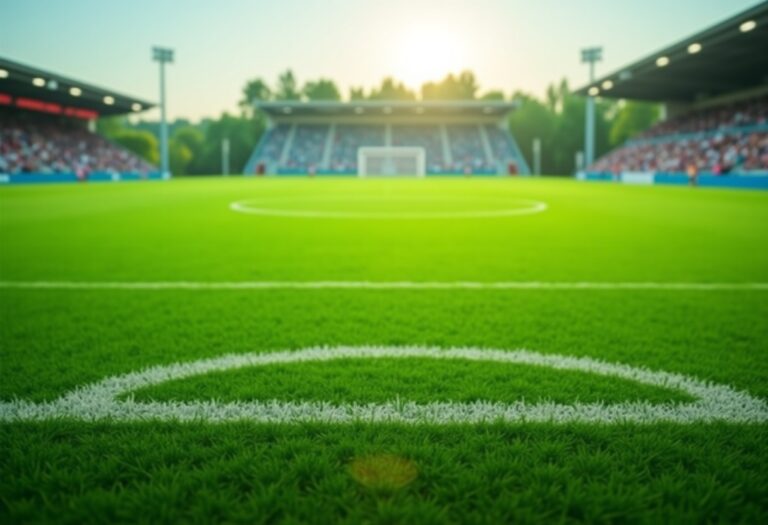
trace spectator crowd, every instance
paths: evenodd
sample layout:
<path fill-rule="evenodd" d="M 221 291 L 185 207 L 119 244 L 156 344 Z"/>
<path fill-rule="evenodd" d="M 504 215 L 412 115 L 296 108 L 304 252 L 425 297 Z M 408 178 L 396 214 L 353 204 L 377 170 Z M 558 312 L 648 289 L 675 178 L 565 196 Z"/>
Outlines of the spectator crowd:
<path fill-rule="evenodd" d="M 691 113 L 662 122 L 597 161 L 587 170 L 594 172 L 649 171 L 662 172 L 680 172 L 692 169 L 720 174 L 768 170 L 768 96 L 731 105 L 712 108 Z"/>
<path fill-rule="evenodd" d="M 130 152 L 118 146 L 99 135 L 88 130 L 84 122 L 28 112 L 4 112 L 0 112 L 0 174 L 39 173 L 47 174 L 60 173 L 75 173 L 85 178 L 90 172 L 129 172 L 146 174 L 157 169 Z"/>

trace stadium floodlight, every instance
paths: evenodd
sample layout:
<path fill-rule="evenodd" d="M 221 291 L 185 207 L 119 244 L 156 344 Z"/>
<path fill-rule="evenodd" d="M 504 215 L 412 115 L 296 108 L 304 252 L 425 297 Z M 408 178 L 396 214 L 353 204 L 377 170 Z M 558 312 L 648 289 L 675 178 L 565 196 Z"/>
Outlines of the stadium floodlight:
<path fill-rule="evenodd" d="M 112 105 L 115 103 L 115 99 L 111 96 L 105 96 L 103 99 L 104 104 L 108 105 Z"/>
<path fill-rule="evenodd" d="M 224 176 L 228 176 L 230 168 L 229 169 L 230 161 L 230 142 L 229 138 L 223 138 L 221 143 L 222 165 L 222 172 Z"/>
<path fill-rule="evenodd" d="M 161 153 L 161 170 L 165 179 L 171 176 L 169 163 L 168 142 L 168 127 L 166 117 L 165 77 L 165 63 L 174 63 L 174 52 L 172 49 L 157 47 L 153 47 L 153 60 L 159 62 L 160 72 L 160 99 L 161 121 L 160 131 Z"/>
<path fill-rule="evenodd" d="M 588 165 L 592 164 L 594 160 L 595 128 L 595 111 L 594 98 L 599 92 L 598 87 L 592 87 L 588 92 L 585 128 L 585 164 Z M 603 49 L 600 47 L 586 48 L 581 51 L 581 62 L 589 64 L 589 84 L 594 83 L 594 77 L 595 63 L 601 61 Z"/>
<path fill-rule="evenodd" d="M 38 87 L 43 87 L 47 84 L 46 83 L 45 79 L 41 77 L 35 77 L 32 81 L 33 85 L 37 86 Z"/>
<path fill-rule="evenodd" d="M 82 90 L 78 87 L 74 86 L 69 88 L 69 94 L 72 96 L 77 97 L 81 96 L 82 92 Z"/>
<path fill-rule="evenodd" d="M 742 33 L 745 33 L 751 31 L 756 28 L 757 24 L 755 20 L 749 20 L 742 23 L 739 28 Z"/>
<path fill-rule="evenodd" d="M 141 104 L 137 103 L 133 103 L 131 106 L 131 109 L 136 112 L 141 111 L 143 108 Z"/>
<path fill-rule="evenodd" d="M 670 61 L 669 57 L 665 56 L 661 56 L 656 59 L 656 65 L 659 67 L 665 67 L 669 65 Z"/>
<path fill-rule="evenodd" d="M 7 78 L 9 75 L 8 71 L 4 69 L 0 69 L 0 78 Z"/>
<path fill-rule="evenodd" d="M 601 86 L 604 91 L 612 89 L 613 85 L 613 81 L 609 80 L 605 80 L 602 84 Z"/>
<path fill-rule="evenodd" d="M 699 53 L 702 49 L 702 45 L 699 43 L 693 43 L 689 45 L 687 49 L 689 54 L 695 54 Z"/>
<path fill-rule="evenodd" d="M 541 139 L 537 137 L 533 139 L 532 147 L 533 153 L 534 175 L 541 175 Z"/>

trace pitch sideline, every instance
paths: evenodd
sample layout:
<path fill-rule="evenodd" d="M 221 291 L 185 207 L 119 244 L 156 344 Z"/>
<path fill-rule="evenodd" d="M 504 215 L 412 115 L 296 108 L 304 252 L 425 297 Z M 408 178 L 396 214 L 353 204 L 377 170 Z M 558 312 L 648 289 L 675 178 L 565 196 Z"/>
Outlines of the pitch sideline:
<path fill-rule="evenodd" d="M 35 281 L 0 281 L 0 289 L 43 290 L 289 290 L 293 289 L 306 290 L 338 290 L 351 289 L 374 290 L 477 290 L 482 291 L 505 290 L 626 290 L 697 291 L 768 291 L 768 282 L 611 282 L 589 281 L 566 282 L 550 281 L 351 281 L 71 281 L 37 280 Z"/>

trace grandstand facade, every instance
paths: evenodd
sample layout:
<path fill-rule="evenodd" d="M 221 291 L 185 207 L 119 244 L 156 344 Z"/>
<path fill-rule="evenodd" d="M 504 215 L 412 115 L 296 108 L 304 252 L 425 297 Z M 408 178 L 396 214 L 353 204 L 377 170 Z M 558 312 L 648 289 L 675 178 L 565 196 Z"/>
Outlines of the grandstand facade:
<path fill-rule="evenodd" d="M 0 183 L 14 183 L 137 180 L 162 177 L 157 168 L 132 153 L 95 132 L 95 121 L 100 117 L 142 112 L 153 107 L 151 103 L 47 71 L 0 58 Z"/>
<path fill-rule="evenodd" d="M 361 148 L 421 148 L 425 155 L 426 173 L 430 175 L 469 174 L 477 175 L 526 174 L 530 172 L 514 138 L 507 129 L 507 117 L 517 107 L 515 103 L 474 101 L 410 102 L 359 101 L 355 102 L 260 102 L 254 105 L 268 117 L 270 125 L 245 166 L 245 174 L 303 175 L 310 174 L 356 175 L 359 171 L 358 153 Z"/>
<path fill-rule="evenodd" d="M 612 151 L 578 174 L 579 178 L 589 180 L 611 180 L 635 183 L 686 184 L 694 182 L 704 185 L 759 188 L 768 189 L 768 50 L 768 1 L 757 6 L 610 74 L 579 90 L 581 95 L 660 102 L 664 108 L 664 117 L 661 122 Z"/>

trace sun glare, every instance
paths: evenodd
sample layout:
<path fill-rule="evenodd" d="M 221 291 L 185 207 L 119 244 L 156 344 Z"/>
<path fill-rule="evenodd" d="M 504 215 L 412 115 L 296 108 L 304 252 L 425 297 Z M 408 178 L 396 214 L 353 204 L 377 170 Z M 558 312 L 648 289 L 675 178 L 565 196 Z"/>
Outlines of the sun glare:
<path fill-rule="evenodd" d="M 425 82 L 438 80 L 450 73 L 457 73 L 462 69 L 464 57 L 464 48 L 459 39 L 461 35 L 439 28 L 426 28 L 422 27 L 407 34 L 403 37 L 399 60 L 400 66 L 396 76 L 413 88 L 418 88 Z"/>

